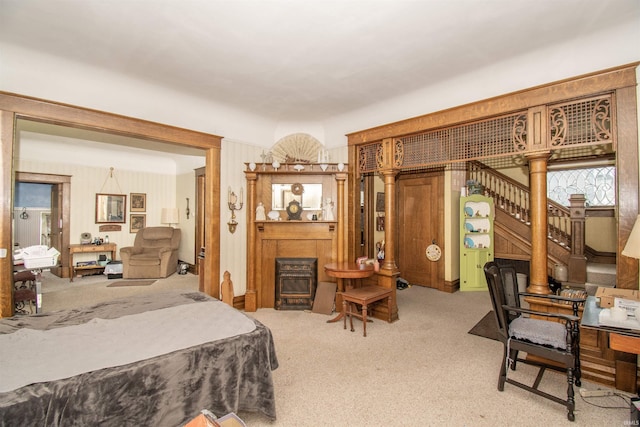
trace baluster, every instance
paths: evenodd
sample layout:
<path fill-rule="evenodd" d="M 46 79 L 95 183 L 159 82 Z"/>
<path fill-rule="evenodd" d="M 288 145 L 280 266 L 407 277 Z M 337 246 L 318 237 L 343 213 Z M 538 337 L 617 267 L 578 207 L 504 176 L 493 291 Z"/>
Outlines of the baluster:
<path fill-rule="evenodd" d="M 513 216 L 515 216 L 515 206 L 514 199 L 515 201 L 514 193 L 515 189 L 513 185 L 510 185 L 509 188 L 509 196 L 510 214 Z"/>

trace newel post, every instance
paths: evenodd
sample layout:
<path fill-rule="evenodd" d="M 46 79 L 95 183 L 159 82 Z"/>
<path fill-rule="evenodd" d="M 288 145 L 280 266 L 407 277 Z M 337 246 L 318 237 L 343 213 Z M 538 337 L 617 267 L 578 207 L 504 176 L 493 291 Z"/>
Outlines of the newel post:
<path fill-rule="evenodd" d="M 571 242 L 571 253 L 568 265 L 568 281 L 574 283 L 586 283 L 586 274 L 587 260 L 584 253 L 585 249 L 585 219 L 586 215 L 585 208 L 586 197 L 582 194 L 571 194 L 570 199 Z"/>

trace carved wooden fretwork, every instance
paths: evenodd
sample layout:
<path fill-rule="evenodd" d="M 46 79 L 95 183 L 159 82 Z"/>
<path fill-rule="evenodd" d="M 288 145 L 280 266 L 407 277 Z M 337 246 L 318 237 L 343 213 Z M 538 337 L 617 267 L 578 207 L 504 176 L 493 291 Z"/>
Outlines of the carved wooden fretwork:
<path fill-rule="evenodd" d="M 381 144 L 377 146 L 376 153 L 376 161 L 377 169 L 382 169 L 384 166 L 384 148 L 382 144 Z"/>
<path fill-rule="evenodd" d="M 527 142 L 526 138 L 527 130 L 527 115 L 523 114 L 517 117 L 514 122 L 512 128 L 512 137 L 514 145 L 514 149 L 517 151 L 525 151 L 527 148 Z"/>
<path fill-rule="evenodd" d="M 561 145 L 565 142 L 567 126 L 566 128 L 567 119 L 562 108 L 554 108 L 550 110 L 550 142 L 552 146 L 556 147 Z"/>
<path fill-rule="evenodd" d="M 402 140 L 397 138 L 394 142 L 394 166 L 397 167 L 401 167 L 404 162 L 404 145 Z"/>
<path fill-rule="evenodd" d="M 548 135 L 537 135 L 544 143 L 534 146 L 529 143 L 532 121 L 527 111 L 522 111 L 442 128 L 425 131 L 417 134 L 399 137 L 394 140 L 393 167 L 401 170 L 427 168 L 472 160 L 492 159 L 532 153 L 541 150 L 545 151 L 615 143 L 612 128 L 611 94 L 608 93 L 586 99 L 574 100 L 546 106 L 548 129 Z M 359 173 L 374 172 L 384 168 L 383 145 L 379 143 L 369 143 L 358 146 L 359 154 Z M 375 157 L 375 163 L 370 160 Z"/>
<path fill-rule="evenodd" d="M 611 95 L 602 96 L 550 106 L 549 110 L 550 122 L 550 143 L 553 148 L 572 146 L 583 146 L 607 143 L 613 143 L 612 128 Z"/>

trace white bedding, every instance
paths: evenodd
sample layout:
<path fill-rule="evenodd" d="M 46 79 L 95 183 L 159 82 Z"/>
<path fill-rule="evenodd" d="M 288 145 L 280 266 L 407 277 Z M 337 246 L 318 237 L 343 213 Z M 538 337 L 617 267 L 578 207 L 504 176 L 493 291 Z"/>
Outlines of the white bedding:
<path fill-rule="evenodd" d="M 16 332 L 0 335 L 0 392 L 7 392 L 32 383 L 56 380 L 100 369 L 123 365 L 209 342 L 253 331 L 257 327 L 250 318 L 242 316 L 235 322 L 222 321 L 234 309 L 220 301 L 207 301 L 166 308 L 110 319 L 92 319 L 86 323 L 47 330 L 20 329 Z M 34 355 L 39 357 L 21 358 L 21 354 Z"/>

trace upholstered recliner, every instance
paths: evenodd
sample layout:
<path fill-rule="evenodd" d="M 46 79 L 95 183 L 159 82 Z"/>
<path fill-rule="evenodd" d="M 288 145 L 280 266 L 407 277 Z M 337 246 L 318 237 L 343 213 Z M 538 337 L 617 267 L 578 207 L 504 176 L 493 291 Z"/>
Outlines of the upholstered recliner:
<path fill-rule="evenodd" d="M 123 267 L 123 278 L 127 279 L 138 278 L 165 278 L 177 271 L 178 255 L 178 250 L 181 238 L 181 230 L 170 227 L 147 227 L 138 231 L 134 242 L 134 246 L 120 248 L 120 255 Z"/>

